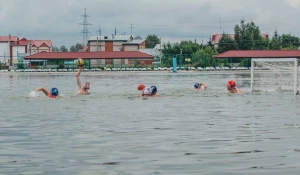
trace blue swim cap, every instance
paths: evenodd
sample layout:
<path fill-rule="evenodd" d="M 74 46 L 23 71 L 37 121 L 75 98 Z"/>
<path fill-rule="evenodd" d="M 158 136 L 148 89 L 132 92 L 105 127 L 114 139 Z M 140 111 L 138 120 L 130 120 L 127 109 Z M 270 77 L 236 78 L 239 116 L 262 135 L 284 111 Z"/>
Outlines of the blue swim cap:
<path fill-rule="evenodd" d="M 149 87 L 152 89 L 152 94 L 157 92 L 157 88 L 158 87 L 154 86 Z"/>
<path fill-rule="evenodd" d="M 51 95 L 58 96 L 59 93 L 57 88 L 52 88 L 51 91 Z"/>
<path fill-rule="evenodd" d="M 197 89 L 199 88 L 200 84 L 199 83 L 195 83 L 194 88 Z"/>

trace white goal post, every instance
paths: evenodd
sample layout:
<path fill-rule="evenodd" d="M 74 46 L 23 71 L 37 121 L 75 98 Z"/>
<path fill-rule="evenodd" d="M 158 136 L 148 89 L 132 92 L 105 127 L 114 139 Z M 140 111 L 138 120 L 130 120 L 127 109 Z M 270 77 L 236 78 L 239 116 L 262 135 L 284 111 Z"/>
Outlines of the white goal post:
<path fill-rule="evenodd" d="M 297 58 L 251 58 L 251 91 L 285 91 L 292 92 L 295 94 L 297 93 L 299 81 L 300 75 L 299 77 L 300 70 L 298 66 L 298 62 Z"/>

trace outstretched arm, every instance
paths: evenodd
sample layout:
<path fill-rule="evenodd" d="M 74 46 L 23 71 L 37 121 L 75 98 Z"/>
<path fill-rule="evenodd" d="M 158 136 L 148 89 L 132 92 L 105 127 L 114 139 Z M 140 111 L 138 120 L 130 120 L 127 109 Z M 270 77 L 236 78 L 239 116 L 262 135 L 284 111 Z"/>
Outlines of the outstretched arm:
<path fill-rule="evenodd" d="M 199 90 L 201 87 L 202 86 L 203 86 L 205 90 L 206 88 L 207 90 L 207 85 L 203 83 L 200 83 L 200 85 Z"/>
<path fill-rule="evenodd" d="M 77 73 L 76 74 L 77 83 L 79 88 L 80 90 L 82 85 L 81 83 L 80 76 L 82 70 L 82 66 L 80 66 Z"/>
<path fill-rule="evenodd" d="M 39 91 L 43 91 L 46 96 L 49 96 L 50 95 L 50 91 L 49 91 L 45 88 L 42 86 L 40 87 L 35 90 L 36 92 Z"/>

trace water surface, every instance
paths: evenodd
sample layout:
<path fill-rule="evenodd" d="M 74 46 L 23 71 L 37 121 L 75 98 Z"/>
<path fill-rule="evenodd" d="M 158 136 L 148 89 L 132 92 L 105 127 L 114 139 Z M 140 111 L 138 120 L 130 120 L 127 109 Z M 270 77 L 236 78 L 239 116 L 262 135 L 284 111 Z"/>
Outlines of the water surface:
<path fill-rule="evenodd" d="M 180 73 L 156 72 L 143 73 L 125 72 L 114 72 L 88 73 L 82 72 L 82 82 L 90 81 L 92 86 L 90 95 L 80 96 L 75 95 L 77 88 L 75 73 L 0 73 L 0 174 L 69 174 L 87 175 L 106 174 L 143 175 L 166 174 L 172 175 L 193 174 L 205 174 L 209 175 L 218 174 L 300 174 L 300 135 L 299 108 L 300 96 L 296 96 L 290 93 L 268 92 L 260 93 L 253 93 L 249 91 L 250 83 L 250 73 L 218 73 L 184 72 Z M 59 99 L 47 99 L 41 92 L 38 98 L 31 98 L 28 94 L 39 86 L 44 86 L 48 88 L 57 87 L 64 97 Z M 138 98 L 137 84 L 143 83 L 147 86 L 157 85 L 159 98 Z M 238 87 L 244 90 L 246 94 L 238 95 L 231 95 L 226 93 L 226 82 L 230 79 L 235 79 Z M 208 86 L 208 90 L 193 91 L 193 85 L 197 82 L 205 82 Z"/>

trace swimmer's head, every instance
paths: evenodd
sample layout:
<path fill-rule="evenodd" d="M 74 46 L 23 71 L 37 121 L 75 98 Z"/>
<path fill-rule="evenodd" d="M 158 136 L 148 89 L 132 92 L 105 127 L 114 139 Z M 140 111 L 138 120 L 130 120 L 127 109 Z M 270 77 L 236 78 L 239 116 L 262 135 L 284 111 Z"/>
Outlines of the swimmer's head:
<path fill-rule="evenodd" d="M 236 82 L 233 80 L 229 80 L 227 84 L 227 89 L 230 90 L 236 88 Z"/>
<path fill-rule="evenodd" d="M 195 89 L 197 89 L 201 86 L 200 85 L 199 83 L 195 83 L 194 86 Z"/>
<path fill-rule="evenodd" d="M 157 92 L 157 88 L 158 87 L 154 86 L 149 87 L 153 90 L 152 91 L 151 95 L 158 93 Z"/>
<path fill-rule="evenodd" d="M 84 86 L 84 90 L 87 91 L 91 88 L 91 83 L 90 82 L 86 82 Z"/>
<path fill-rule="evenodd" d="M 56 88 L 52 88 L 51 91 L 51 95 L 56 96 L 60 95 L 59 94 L 58 89 Z"/>

